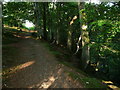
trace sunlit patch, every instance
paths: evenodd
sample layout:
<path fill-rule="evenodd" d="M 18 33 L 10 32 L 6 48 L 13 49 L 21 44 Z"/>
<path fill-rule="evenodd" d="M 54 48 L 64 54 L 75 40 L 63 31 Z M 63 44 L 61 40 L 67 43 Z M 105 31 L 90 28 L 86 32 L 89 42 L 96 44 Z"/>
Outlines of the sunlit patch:
<path fill-rule="evenodd" d="M 22 37 L 20 36 L 15 34 L 14 36 L 17 37 Z"/>
<path fill-rule="evenodd" d="M 107 84 L 110 83 L 108 84 L 113 84 L 113 82 L 109 81 L 104 81 L 104 79 L 102 82 Z"/>
<path fill-rule="evenodd" d="M 57 73 L 60 74 L 62 73 L 62 68 L 60 68 Z"/>
<path fill-rule="evenodd" d="M 71 26 L 73 23 L 73 21 L 71 21 L 70 24 Z"/>
<path fill-rule="evenodd" d="M 12 73 L 16 73 L 16 71 L 20 70 L 29 66 L 35 63 L 35 61 L 30 61 L 28 62 L 27 62 L 23 64 L 16 66 L 13 67 L 2 72 L 4 73 L 1 74 L 5 75 L 12 74 Z M 4 77 L 6 78 L 10 77 L 8 76 Z"/>
<path fill-rule="evenodd" d="M 96 68 L 95 71 L 98 71 L 100 69 Z"/>
<path fill-rule="evenodd" d="M 112 88 L 113 89 L 117 89 L 118 90 L 118 87 L 112 84 L 115 84 L 111 81 L 103 81 L 105 80 L 101 81 L 109 86 L 108 87 Z"/>
<path fill-rule="evenodd" d="M 82 29 L 85 30 L 87 29 L 87 25 L 82 25 Z"/>
<path fill-rule="evenodd" d="M 39 88 L 49 88 L 55 80 L 56 79 L 52 76 L 50 77 L 49 78 L 47 82 L 43 82 L 40 86 Z"/>
<path fill-rule="evenodd" d="M 11 29 L 15 29 L 19 31 L 20 31 L 20 28 L 13 26 L 11 27 L 7 25 L 4 25 L 4 27 Z M 37 32 L 37 30 L 33 30 L 23 29 L 22 27 L 22 31 L 25 32 Z"/>
<path fill-rule="evenodd" d="M 27 67 L 33 64 L 34 63 L 36 62 L 34 61 L 30 61 L 25 63 L 19 66 L 21 67 L 18 68 L 19 70 Z"/>
<path fill-rule="evenodd" d="M 119 53 L 119 51 L 117 50 L 115 50 L 106 46 L 102 45 L 104 48 L 109 50 L 113 52 L 114 53 Z"/>
<path fill-rule="evenodd" d="M 77 19 L 77 16 L 75 16 L 74 15 L 73 20 Z"/>
<path fill-rule="evenodd" d="M 118 87 L 114 85 L 108 85 L 110 88 L 118 90 L 120 90 L 120 88 L 118 89 Z"/>
<path fill-rule="evenodd" d="M 19 27 L 12 26 L 14 27 L 7 26 L 9 25 L 4 25 L 4 27 L 7 27 L 11 29 L 17 29 Z"/>
<path fill-rule="evenodd" d="M 22 38 L 31 38 L 31 36 L 23 36 L 14 34 L 15 37 Z"/>
<path fill-rule="evenodd" d="M 77 17 L 78 16 L 74 16 L 72 20 L 71 22 L 70 20 L 70 24 L 71 26 L 74 22 L 75 19 L 76 21 Z"/>
<path fill-rule="evenodd" d="M 46 31 L 48 32 L 50 30 L 47 29 Z"/>
<path fill-rule="evenodd" d="M 31 38 L 31 36 L 25 36 L 25 38 Z"/>
<path fill-rule="evenodd" d="M 27 20 L 25 22 L 25 26 L 28 28 L 36 26 L 33 24 L 33 23 Z"/>
<path fill-rule="evenodd" d="M 58 77 L 54 78 L 53 76 L 49 77 L 48 79 L 44 79 L 42 82 L 41 84 L 41 82 L 35 85 L 30 86 L 27 88 L 45 88 L 43 89 L 47 88 L 46 89 L 50 87 L 54 82 L 57 78 Z"/>

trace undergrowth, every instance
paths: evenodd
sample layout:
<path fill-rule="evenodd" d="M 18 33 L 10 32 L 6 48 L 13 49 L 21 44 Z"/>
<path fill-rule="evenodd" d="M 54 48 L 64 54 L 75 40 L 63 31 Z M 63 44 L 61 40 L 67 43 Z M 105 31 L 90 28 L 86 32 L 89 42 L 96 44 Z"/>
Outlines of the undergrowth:
<path fill-rule="evenodd" d="M 90 76 L 89 75 L 78 68 L 75 67 L 75 65 L 74 67 L 72 63 L 67 61 L 66 59 L 68 59 L 72 56 L 68 55 L 70 54 L 62 55 L 65 54 L 57 50 L 54 46 L 55 45 L 50 45 L 49 43 L 45 42 L 41 43 L 48 49 L 49 49 L 50 53 L 53 53 L 51 54 L 56 55 L 54 56 L 58 59 L 59 63 L 60 63 L 71 68 L 75 70 L 77 73 L 70 72 L 68 72 L 68 75 L 74 79 L 75 81 L 76 79 L 80 82 L 80 84 L 81 82 L 85 89 L 86 88 L 100 88 L 105 89 L 108 87 L 102 83 L 101 80 L 99 80 Z M 63 60 L 61 60 L 62 57 Z M 76 74 L 78 73 L 79 73 L 80 74 Z"/>

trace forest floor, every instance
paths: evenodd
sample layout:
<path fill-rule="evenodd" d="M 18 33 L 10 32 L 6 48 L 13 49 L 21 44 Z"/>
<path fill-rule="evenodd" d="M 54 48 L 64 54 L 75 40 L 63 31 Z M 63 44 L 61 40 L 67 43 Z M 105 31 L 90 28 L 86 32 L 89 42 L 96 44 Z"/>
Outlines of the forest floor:
<path fill-rule="evenodd" d="M 105 88 L 105 86 L 103 85 L 94 78 L 90 79 L 90 78 L 85 76 L 81 73 L 75 72 L 77 71 L 73 68 L 71 68 L 59 62 L 58 61 L 56 57 L 50 52 L 42 42 L 38 40 L 32 39 L 29 32 L 25 33 L 23 31 L 23 33 L 15 35 L 15 36 L 19 37 L 13 40 L 13 43 L 3 43 L 3 84 L 3 88 L 85 88 L 90 85 L 93 87 L 91 88 Z M 81 79 L 81 83 L 80 81 Z M 72 78 L 73 77 L 75 78 Z M 91 82 L 92 81 L 94 82 Z"/>

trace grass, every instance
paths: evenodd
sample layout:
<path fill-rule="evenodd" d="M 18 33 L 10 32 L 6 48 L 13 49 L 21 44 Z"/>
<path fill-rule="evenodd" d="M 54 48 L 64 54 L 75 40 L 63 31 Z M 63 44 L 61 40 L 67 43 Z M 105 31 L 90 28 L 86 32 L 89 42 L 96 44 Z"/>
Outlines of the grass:
<path fill-rule="evenodd" d="M 53 47 L 48 43 L 44 42 L 42 43 L 50 52 L 51 53 L 57 57 L 58 56 L 62 55 L 62 53 L 58 51 L 53 49 Z"/>
<path fill-rule="evenodd" d="M 45 42 L 41 43 L 48 49 L 49 49 L 50 53 L 51 53 L 56 56 L 59 62 L 60 63 L 71 68 L 72 69 L 73 69 L 78 73 L 68 72 L 67 72 L 69 76 L 75 80 L 77 79 L 84 87 L 85 88 L 105 88 L 106 90 L 107 86 L 103 84 L 102 84 L 101 80 L 99 80 L 95 78 L 91 77 L 87 74 L 78 68 L 75 67 L 75 65 L 74 67 L 72 63 L 67 61 L 66 59 L 68 59 L 72 56 L 65 54 L 64 56 L 63 53 L 55 49 L 54 46 L 49 44 L 50 43 Z M 63 58 L 63 60 L 60 59 Z"/>
<path fill-rule="evenodd" d="M 85 76 L 81 77 L 80 75 L 70 72 L 69 71 L 69 76 L 71 76 L 74 80 L 78 79 L 77 80 L 82 83 L 85 88 L 107 88 L 107 86 L 102 84 L 101 81 L 100 81 L 95 78 L 89 77 L 90 76 Z"/>
<path fill-rule="evenodd" d="M 107 88 L 107 86 L 103 84 L 102 83 L 101 80 L 98 80 L 98 79 L 89 76 L 89 75 L 82 71 L 83 71 L 77 68 L 75 68 L 72 64 L 64 61 L 64 62 L 60 62 L 61 64 L 64 64 L 66 66 L 70 67 L 70 68 L 74 69 L 75 71 L 78 72 L 78 73 L 68 72 L 68 75 L 73 78 L 74 80 L 78 80 L 80 83 L 82 83 L 82 85 L 84 86 L 84 88 Z M 78 74 L 79 73 L 79 74 Z"/>

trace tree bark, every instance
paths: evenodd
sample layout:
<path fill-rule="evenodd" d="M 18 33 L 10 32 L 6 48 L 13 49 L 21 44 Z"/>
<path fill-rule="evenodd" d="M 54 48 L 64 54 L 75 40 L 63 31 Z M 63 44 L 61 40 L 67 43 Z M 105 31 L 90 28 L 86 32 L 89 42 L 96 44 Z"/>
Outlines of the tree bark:
<path fill-rule="evenodd" d="M 59 44 L 60 42 L 60 33 L 61 21 L 61 13 L 60 9 L 61 7 L 61 3 L 59 1 L 57 8 L 57 17 L 58 23 L 57 24 L 58 28 L 57 26 L 56 37 L 56 44 Z"/>
<path fill-rule="evenodd" d="M 89 58 L 89 45 L 88 47 L 89 39 L 89 32 L 87 30 L 87 24 L 84 19 L 85 17 L 85 12 L 83 11 L 82 13 L 83 8 L 84 10 L 84 4 L 85 6 L 84 2 L 79 2 L 78 4 L 79 12 L 80 26 L 81 32 L 82 46 L 82 58 L 81 56 L 82 61 L 83 69 L 86 69 L 88 64 L 89 64 L 90 59 Z"/>
<path fill-rule="evenodd" d="M 34 14 L 35 22 L 34 20 L 35 26 L 35 30 L 39 31 L 38 32 L 39 38 L 43 37 L 42 36 L 42 30 L 40 28 L 41 24 L 40 23 L 41 15 L 40 10 L 41 12 L 40 7 L 40 3 L 39 2 L 35 2 L 34 5 L 35 9 L 34 7 Z"/>
<path fill-rule="evenodd" d="M 47 36 L 46 25 L 46 10 L 47 2 L 44 2 L 43 5 L 43 37 L 46 41 L 47 40 Z"/>

